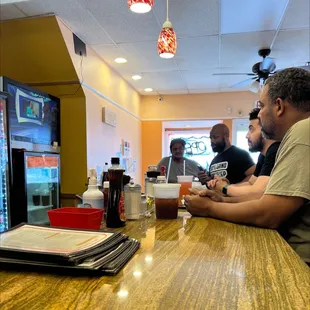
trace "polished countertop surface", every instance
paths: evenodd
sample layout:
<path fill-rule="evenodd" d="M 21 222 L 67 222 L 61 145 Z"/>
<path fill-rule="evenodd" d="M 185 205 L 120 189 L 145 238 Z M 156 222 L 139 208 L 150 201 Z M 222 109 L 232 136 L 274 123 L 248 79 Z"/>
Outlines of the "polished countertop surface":
<path fill-rule="evenodd" d="M 6 271 L 0 270 L 0 309 L 155 309 L 303 309 L 309 309 L 310 293 L 310 269 L 300 259 L 285 241 L 274 231 L 237 225 L 212 219 L 191 217 L 187 212 L 180 212 L 177 220 L 157 220 L 153 218 L 136 221 L 128 221 L 126 227 L 119 230 L 141 241 L 141 248 L 117 276 L 89 277 L 78 277 L 30 272 Z"/>

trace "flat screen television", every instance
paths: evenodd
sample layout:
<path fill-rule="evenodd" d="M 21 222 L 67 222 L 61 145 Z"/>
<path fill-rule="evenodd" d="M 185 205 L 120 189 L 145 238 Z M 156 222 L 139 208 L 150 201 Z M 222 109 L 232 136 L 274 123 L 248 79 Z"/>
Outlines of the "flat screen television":
<path fill-rule="evenodd" d="M 5 77 L 1 77 L 0 84 L 3 91 L 7 93 L 7 115 L 9 130 L 9 139 L 12 147 L 19 142 L 24 142 L 24 144 L 44 145 L 49 146 L 56 145 L 60 146 L 60 99 L 53 96 L 20 83 Z"/>

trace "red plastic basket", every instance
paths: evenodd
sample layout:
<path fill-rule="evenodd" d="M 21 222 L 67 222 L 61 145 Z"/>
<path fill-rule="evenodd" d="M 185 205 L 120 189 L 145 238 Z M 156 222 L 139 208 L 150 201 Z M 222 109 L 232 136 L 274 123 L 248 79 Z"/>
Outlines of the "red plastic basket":
<path fill-rule="evenodd" d="M 67 228 L 92 229 L 96 230 L 99 229 L 102 221 L 104 210 L 96 208 L 85 208 L 69 207 L 66 207 L 47 211 L 50 221 L 50 225 L 53 226 Z"/>

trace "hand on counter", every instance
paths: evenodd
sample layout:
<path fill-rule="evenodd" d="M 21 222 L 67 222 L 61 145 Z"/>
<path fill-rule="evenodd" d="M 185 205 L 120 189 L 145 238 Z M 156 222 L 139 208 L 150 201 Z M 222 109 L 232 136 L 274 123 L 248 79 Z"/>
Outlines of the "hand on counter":
<path fill-rule="evenodd" d="M 213 203 L 212 200 L 206 197 L 202 197 L 198 195 L 194 195 L 190 196 L 185 196 L 184 204 L 185 204 L 187 211 L 194 215 L 206 217 L 209 216 L 209 209 Z"/>
<path fill-rule="evenodd" d="M 216 192 L 212 190 L 204 190 L 190 189 L 190 191 L 191 195 L 185 196 L 184 203 L 188 212 L 189 212 L 193 215 L 202 216 L 208 217 L 210 213 L 209 213 L 214 204 L 214 202 L 223 202 L 223 197 Z"/>
<path fill-rule="evenodd" d="M 199 171 L 198 176 L 199 180 L 202 184 L 203 185 L 207 184 L 212 178 L 210 177 L 209 173 L 204 170 L 205 171 Z"/>
<path fill-rule="evenodd" d="M 190 188 L 189 191 L 191 195 L 187 197 L 193 196 L 197 196 L 210 198 L 212 201 L 219 202 L 224 202 L 223 196 L 220 194 L 212 190 L 205 189 L 205 190 L 198 189 L 194 188 Z"/>
<path fill-rule="evenodd" d="M 208 183 L 208 187 L 211 189 L 213 189 L 221 192 L 224 186 L 225 186 L 231 183 L 229 183 L 228 179 L 224 178 L 221 178 L 217 176 L 215 176 L 214 179 L 210 180 Z"/>

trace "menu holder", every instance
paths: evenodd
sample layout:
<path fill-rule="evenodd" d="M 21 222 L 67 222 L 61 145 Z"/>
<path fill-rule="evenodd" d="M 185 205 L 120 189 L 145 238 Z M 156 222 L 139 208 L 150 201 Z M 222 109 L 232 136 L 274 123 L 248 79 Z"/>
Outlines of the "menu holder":
<path fill-rule="evenodd" d="M 133 255 L 138 250 L 140 243 L 133 239 L 128 239 L 128 236 L 120 233 L 113 233 L 97 231 L 66 229 L 33 225 L 26 224 L 22 224 L 1 234 L 0 235 L 0 258 L 1 266 L 16 265 L 33 266 L 37 266 L 62 269 L 87 270 L 97 271 L 104 274 L 116 274 Z"/>

